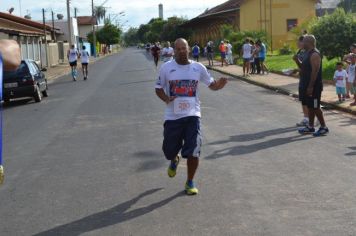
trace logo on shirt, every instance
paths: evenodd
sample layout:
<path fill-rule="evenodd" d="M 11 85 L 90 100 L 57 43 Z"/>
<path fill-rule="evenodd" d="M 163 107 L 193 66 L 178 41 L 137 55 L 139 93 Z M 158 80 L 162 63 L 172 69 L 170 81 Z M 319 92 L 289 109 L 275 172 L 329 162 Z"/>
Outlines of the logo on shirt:
<path fill-rule="evenodd" d="M 199 82 L 196 80 L 171 80 L 173 81 L 169 81 L 170 92 L 170 96 L 185 97 L 196 97 L 196 95 L 198 84 Z"/>
<path fill-rule="evenodd" d="M 175 70 L 177 69 L 171 69 L 169 72 L 170 74 L 177 71 Z"/>

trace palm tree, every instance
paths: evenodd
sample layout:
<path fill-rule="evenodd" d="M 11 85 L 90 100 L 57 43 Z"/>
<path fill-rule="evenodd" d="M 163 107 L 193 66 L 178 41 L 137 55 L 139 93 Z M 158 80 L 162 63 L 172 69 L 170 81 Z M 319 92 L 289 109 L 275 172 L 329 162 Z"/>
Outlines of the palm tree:
<path fill-rule="evenodd" d="M 106 9 L 106 8 L 102 6 L 95 6 L 94 10 L 94 14 L 98 21 L 100 21 L 104 19 L 105 21 Z"/>

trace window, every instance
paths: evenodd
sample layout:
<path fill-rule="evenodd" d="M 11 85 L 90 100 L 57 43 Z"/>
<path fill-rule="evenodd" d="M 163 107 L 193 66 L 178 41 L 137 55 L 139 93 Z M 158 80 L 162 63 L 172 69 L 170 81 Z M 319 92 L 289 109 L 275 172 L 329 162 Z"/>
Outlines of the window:
<path fill-rule="evenodd" d="M 288 32 L 292 30 L 292 29 L 298 25 L 298 20 L 296 19 L 287 19 L 287 30 Z"/>
<path fill-rule="evenodd" d="M 30 72 L 32 75 L 36 75 L 38 73 L 36 67 L 32 64 L 34 63 L 30 62 L 28 64 Z"/>
<path fill-rule="evenodd" d="M 21 63 L 17 70 L 15 71 L 5 71 L 4 74 L 4 79 L 5 81 L 14 78 L 21 77 L 19 78 L 26 76 L 28 73 L 29 75 L 29 70 L 25 62 L 21 62 Z"/>

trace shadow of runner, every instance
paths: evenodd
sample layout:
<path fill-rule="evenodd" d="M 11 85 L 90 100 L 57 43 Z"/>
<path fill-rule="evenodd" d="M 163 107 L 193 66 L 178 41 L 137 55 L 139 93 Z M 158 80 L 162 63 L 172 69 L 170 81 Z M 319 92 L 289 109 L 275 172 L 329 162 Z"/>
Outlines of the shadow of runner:
<path fill-rule="evenodd" d="M 356 156 L 356 146 L 354 147 L 350 147 L 348 148 L 353 151 L 350 152 L 345 154 L 345 156 Z"/>
<path fill-rule="evenodd" d="M 209 159 L 216 159 L 231 155 L 231 156 L 238 155 L 242 155 L 249 154 L 263 150 L 291 143 L 293 142 L 302 141 L 313 138 L 314 137 L 308 136 L 304 136 L 299 135 L 290 137 L 282 138 L 278 138 L 262 142 L 249 145 L 241 145 L 216 151 L 212 154 L 204 158 Z"/>
<path fill-rule="evenodd" d="M 244 134 L 233 136 L 229 136 L 231 137 L 227 140 L 218 141 L 207 144 L 209 145 L 215 145 L 227 143 L 232 142 L 243 142 L 252 141 L 265 138 L 265 137 L 282 134 L 292 132 L 296 132 L 297 129 L 294 125 L 293 127 L 281 128 L 263 131 L 261 132 L 250 134 Z"/>
<path fill-rule="evenodd" d="M 167 204 L 177 198 L 177 197 L 184 196 L 184 192 L 180 192 L 168 198 L 145 207 L 126 212 L 130 207 L 136 203 L 142 198 L 149 195 L 153 194 L 158 191 L 162 190 L 162 188 L 155 189 L 149 190 L 126 202 L 120 204 L 112 208 L 106 210 L 83 218 L 70 223 L 55 227 L 55 228 L 33 235 L 36 236 L 60 236 L 58 235 L 66 236 L 78 236 L 86 232 L 88 232 L 109 226 L 117 224 L 142 216 L 151 212 Z"/>

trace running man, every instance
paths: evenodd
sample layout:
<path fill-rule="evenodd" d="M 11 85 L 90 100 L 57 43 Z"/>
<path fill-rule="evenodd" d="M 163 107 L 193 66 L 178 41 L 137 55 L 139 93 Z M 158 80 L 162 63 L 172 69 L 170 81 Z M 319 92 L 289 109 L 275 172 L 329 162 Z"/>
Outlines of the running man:
<path fill-rule="evenodd" d="M 197 42 L 196 42 L 193 47 L 192 50 L 192 55 L 195 61 L 199 62 L 200 47 L 199 47 Z"/>
<path fill-rule="evenodd" d="M 199 89 L 198 85 L 200 82 L 206 85 L 212 90 L 221 90 L 227 83 L 227 78 L 221 78 L 216 81 L 211 77 L 205 66 L 200 63 L 189 60 L 189 53 L 190 47 L 185 39 L 180 38 L 175 41 L 175 60 L 170 61 L 162 65 L 155 87 L 156 94 L 166 105 L 164 129 L 163 151 L 167 160 L 171 160 L 168 169 L 168 176 L 172 178 L 176 175 L 178 165 L 181 158 L 179 154 L 181 151 L 181 156 L 187 160 L 188 173 L 185 188 L 186 194 L 191 195 L 198 194 L 198 190 L 195 186 L 193 180 L 199 163 L 199 159 L 202 140 L 200 120 L 201 114 L 200 110 Z"/>
<path fill-rule="evenodd" d="M 68 60 L 71 68 L 71 72 L 73 80 L 74 81 L 76 81 L 77 73 L 77 60 L 79 56 L 77 49 L 75 49 L 75 45 L 71 45 L 71 49 L 68 50 L 67 55 Z"/>
<path fill-rule="evenodd" d="M 87 50 L 86 52 L 86 46 L 83 45 L 82 49 L 80 53 L 81 62 L 82 66 L 82 70 L 84 78 L 84 80 L 87 80 L 88 78 L 88 70 L 89 58 L 89 54 Z"/>
<path fill-rule="evenodd" d="M 308 126 L 299 129 L 299 133 L 304 134 L 309 134 L 313 133 L 314 136 L 319 136 L 326 135 L 329 131 L 325 123 L 323 113 L 320 107 L 321 95 L 323 90 L 322 73 L 322 58 L 319 51 L 316 48 L 316 41 L 315 36 L 311 35 L 304 36 L 303 42 L 304 48 L 306 51 L 305 55 L 301 64 L 301 75 L 300 88 L 302 104 L 306 104 L 308 108 L 309 123 Z M 318 131 L 315 132 L 314 124 L 315 116 L 317 117 L 320 123 L 320 127 Z"/>
<path fill-rule="evenodd" d="M 158 64 L 158 63 L 160 55 L 160 50 L 161 50 L 158 43 L 155 43 L 153 47 L 151 48 L 151 52 L 154 59 L 154 62 L 157 68 Z"/>
<path fill-rule="evenodd" d="M 167 61 L 173 60 L 174 53 L 174 49 L 171 47 L 171 43 L 169 41 L 166 43 L 166 47 L 163 48 L 162 53 L 163 61 L 165 62 L 169 62 Z"/>

